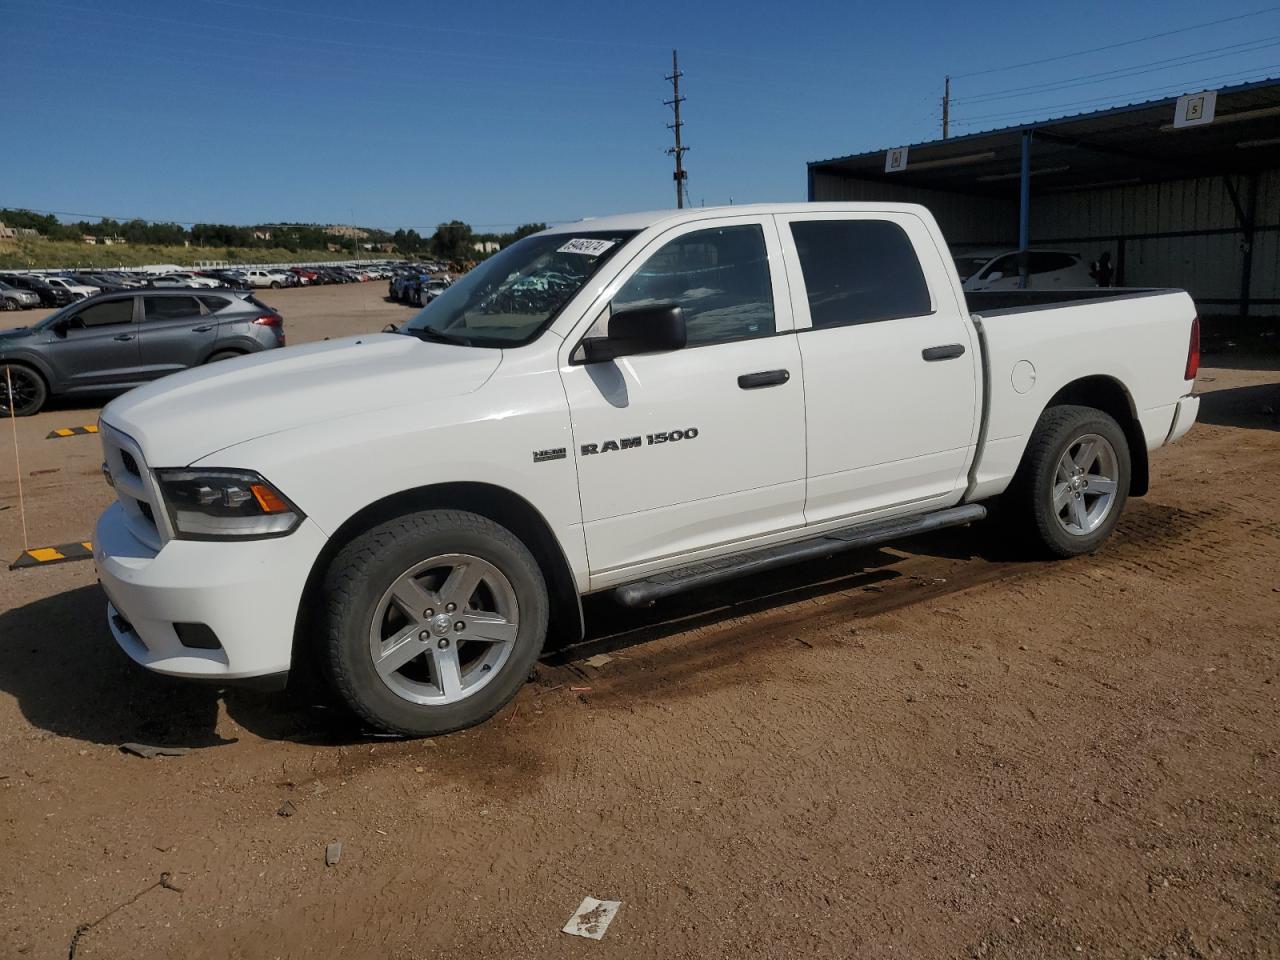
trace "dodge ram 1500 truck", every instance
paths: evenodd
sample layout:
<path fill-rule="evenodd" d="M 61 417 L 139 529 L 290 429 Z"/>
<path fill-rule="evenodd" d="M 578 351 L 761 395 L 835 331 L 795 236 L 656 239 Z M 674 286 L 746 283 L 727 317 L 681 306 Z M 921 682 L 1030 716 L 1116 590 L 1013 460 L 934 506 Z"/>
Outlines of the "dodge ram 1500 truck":
<path fill-rule="evenodd" d="M 550 631 L 571 641 L 582 634 L 581 595 L 610 590 L 622 604 L 640 605 L 741 574 L 984 518 L 990 501 L 1043 552 L 1063 557 L 1094 551 L 1111 532 L 1127 499 L 1147 491 L 1149 452 L 1184 435 L 1197 415 L 1198 320 L 1184 291 L 1006 291 L 966 296 L 938 226 L 925 208 L 908 204 L 835 203 L 752 206 L 621 215 L 560 226 L 523 239 L 473 269 L 398 330 L 254 354 L 145 385 L 109 404 L 100 418 L 106 475 L 118 497 L 98 523 L 93 546 L 114 638 L 133 660 L 162 674 L 216 680 L 278 680 L 307 656 L 367 722 L 404 735 L 433 735 L 484 721 L 510 700 L 527 677 Z"/>

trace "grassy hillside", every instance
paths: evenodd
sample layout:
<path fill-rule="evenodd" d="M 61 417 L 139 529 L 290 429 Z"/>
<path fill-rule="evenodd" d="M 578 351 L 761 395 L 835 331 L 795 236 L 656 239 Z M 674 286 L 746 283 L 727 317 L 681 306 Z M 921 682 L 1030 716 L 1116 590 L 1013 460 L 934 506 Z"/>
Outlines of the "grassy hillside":
<path fill-rule="evenodd" d="M 54 241 L 30 238 L 20 238 L 12 242 L 0 242 L 0 269 L 82 268 L 93 267 L 107 268 L 143 266 L 149 264 L 174 264 L 192 267 L 197 261 L 218 260 L 246 263 L 272 263 L 315 260 L 320 261 L 345 260 L 354 258 L 352 252 L 302 251 L 294 252 L 281 248 L 260 248 L 190 247 L 143 245 L 90 245 L 68 241 Z M 361 251 L 362 256 L 371 258 L 377 255 Z"/>

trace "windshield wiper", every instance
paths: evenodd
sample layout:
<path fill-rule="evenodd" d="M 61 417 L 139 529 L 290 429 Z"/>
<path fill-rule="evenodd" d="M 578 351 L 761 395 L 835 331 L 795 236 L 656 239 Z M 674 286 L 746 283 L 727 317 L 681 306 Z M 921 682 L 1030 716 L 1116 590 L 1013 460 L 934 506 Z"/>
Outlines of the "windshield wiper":
<path fill-rule="evenodd" d="M 429 326 L 417 328 L 409 327 L 402 328 L 400 332 L 414 335 L 424 340 L 463 346 L 472 346 L 471 340 L 457 335 L 449 334 Z"/>

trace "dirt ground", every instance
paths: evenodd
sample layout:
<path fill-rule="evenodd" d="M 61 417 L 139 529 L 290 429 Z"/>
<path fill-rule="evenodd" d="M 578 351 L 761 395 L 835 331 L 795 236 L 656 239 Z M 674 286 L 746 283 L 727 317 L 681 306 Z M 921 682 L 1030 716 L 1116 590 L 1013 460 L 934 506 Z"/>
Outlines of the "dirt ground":
<path fill-rule="evenodd" d="M 1200 378 L 1202 421 L 1182 443 L 1153 457 L 1151 494 L 1131 503 L 1115 538 L 1096 556 L 1055 564 L 1018 562 L 980 527 L 775 573 L 635 613 L 590 600 L 588 643 L 551 652 L 515 703 L 482 728 L 431 741 L 393 742 L 345 729 L 322 703 L 166 681 L 135 668 L 111 641 L 90 562 L 0 574 L 0 956 L 29 958 L 534 957 L 1280 958 L 1280 356 L 1210 356 Z M 66 405 L 17 424 L 32 544 L 81 540 L 108 499 L 95 437 L 43 440 L 50 428 L 94 422 L 97 410 Z M 410 312 L 381 301 L 384 284 L 273 292 L 292 342 L 377 328 Z M 0 560 L 22 549 L 8 423 L 0 441 Z M 623 902 L 600 944 L 558 932 L 585 895 Z M 186 756 L 145 760 L 119 752 L 125 740 L 195 748 Z M 325 846 L 342 842 L 340 862 L 325 866 Z"/>

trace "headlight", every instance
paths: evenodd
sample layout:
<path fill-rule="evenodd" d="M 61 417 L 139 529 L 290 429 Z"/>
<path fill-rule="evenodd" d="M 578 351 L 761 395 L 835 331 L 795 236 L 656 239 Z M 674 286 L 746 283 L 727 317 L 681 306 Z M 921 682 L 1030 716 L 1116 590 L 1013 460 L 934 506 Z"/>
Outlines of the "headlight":
<path fill-rule="evenodd" d="M 182 539 L 251 539 L 281 536 L 291 533 L 304 517 L 301 511 L 257 473 L 249 471 L 210 469 L 159 469 L 156 474 L 176 536 Z"/>

